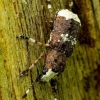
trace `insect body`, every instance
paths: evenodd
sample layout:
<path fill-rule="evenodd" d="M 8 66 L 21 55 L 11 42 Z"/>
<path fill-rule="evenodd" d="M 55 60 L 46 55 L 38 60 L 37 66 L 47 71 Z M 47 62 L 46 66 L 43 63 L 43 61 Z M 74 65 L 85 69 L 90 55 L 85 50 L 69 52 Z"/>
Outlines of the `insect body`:
<path fill-rule="evenodd" d="M 42 43 L 38 42 L 35 40 L 34 39 L 23 36 L 19 36 L 19 38 L 22 38 L 27 39 L 32 42 L 42 46 L 49 47 L 50 49 L 50 50 L 46 56 L 46 61 L 45 59 L 44 67 L 42 73 L 38 76 L 37 77 L 33 82 L 32 84 L 26 92 L 24 96 L 23 97 L 23 98 L 26 97 L 29 92 L 29 91 L 31 87 L 34 83 L 35 82 L 41 81 L 48 82 L 57 75 L 58 75 L 64 71 L 65 67 L 66 59 L 71 56 L 72 53 L 77 41 L 79 33 L 80 33 L 80 29 L 81 25 L 80 21 L 77 15 L 66 9 L 64 11 L 64 9 L 59 11 L 56 18 L 54 22 L 54 27 L 50 35 L 50 39 L 49 39 L 47 44 L 43 45 Z M 28 72 L 28 71 L 34 67 L 37 62 L 41 59 L 44 54 L 43 52 L 38 59 L 33 63 L 35 64 L 31 64 L 33 65 L 29 67 L 29 69 L 23 71 L 20 76 L 22 76 Z"/>
<path fill-rule="evenodd" d="M 44 70 L 45 73 L 47 73 L 40 77 L 44 81 L 48 81 L 50 80 L 50 76 L 51 74 L 51 78 L 58 74 L 59 74 L 64 71 L 66 60 L 70 55 L 71 57 L 71 55 L 76 44 L 76 40 L 77 41 L 80 30 L 80 21 L 77 15 L 75 14 L 74 14 L 68 10 L 61 10 L 60 12 L 59 10 L 56 20 L 54 22 L 54 28 L 51 33 L 50 35 L 50 39 L 49 42 L 48 42 L 51 49 L 49 53 L 47 54 Z M 46 78 L 48 77 L 48 79 Z M 47 77 L 46 76 L 47 74 Z"/>

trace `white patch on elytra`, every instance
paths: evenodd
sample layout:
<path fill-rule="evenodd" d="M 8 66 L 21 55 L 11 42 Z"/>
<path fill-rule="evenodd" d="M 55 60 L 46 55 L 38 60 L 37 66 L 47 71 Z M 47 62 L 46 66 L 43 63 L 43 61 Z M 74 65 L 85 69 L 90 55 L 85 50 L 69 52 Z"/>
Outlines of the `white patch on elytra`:
<path fill-rule="evenodd" d="M 60 42 L 59 38 L 57 42 Z"/>
<path fill-rule="evenodd" d="M 79 19 L 77 14 L 75 14 L 67 9 L 64 9 L 59 11 L 57 16 L 62 16 L 66 18 L 66 20 L 70 19 L 74 19 L 76 21 L 80 23 L 81 26 L 81 24 L 80 19 Z"/>
<path fill-rule="evenodd" d="M 76 43 L 76 38 L 74 38 L 71 36 L 68 37 L 68 34 L 61 34 L 61 37 L 64 42 L 67 42 L 65 41 L 69 42 L 70 41 L 72 45 L 75 45 Z"/>
<path fill-rule="evenodd" d="M 69 41 L 69 39 L 68 34 L 61 34 L 61 37 L 64 42 Z"/>
<path fill-rule="evenodd" d="M 76 38 L 73 38 L 73 40 L 71 40 L 71 44 L 74 45 L 75 45 L 77 41 L 76 42 Z"/>
<path fill-rule="evenodd" d="M 41 80 L 47 82 L 48 82 L 53 78 L 55 78 L 53 77 L 59 73 L 57 73 L 53 72 L 52 69 L 49 69 L 47 73 L 46 71 L 46 74 L 42 76 Z"/>

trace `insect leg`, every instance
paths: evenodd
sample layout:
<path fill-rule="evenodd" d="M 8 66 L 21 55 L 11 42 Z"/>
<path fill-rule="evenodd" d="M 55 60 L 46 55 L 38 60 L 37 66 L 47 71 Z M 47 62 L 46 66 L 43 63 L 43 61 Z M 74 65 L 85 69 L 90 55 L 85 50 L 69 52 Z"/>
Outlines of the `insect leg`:
<path fill-rule="evenodd" d="M 26 91 L 25 94 L 21 97 L 24 98 L 28 95 L 28 94 L 33 85 L 36 81 L 34 79 L 32 83 Z"/>
<path fill-rule="evenodd" d="M 29 87 L 26 91 L 24 95 L 23 94 L 22 98 L 25 98 L 28 94 L 30 91 L 30 90 L 34 84 L 35 82 L 39 82 L 41 78 L 41 75 L 43 74 L 41 74 L 37 76 L 35 80 L 33 80 L 33 81 Z"/>
<path fill-rule="evenodd" d="M 22 72 L 21 71 L 20 77 L 24 76 L 22 75 L 27 75 L 27 72 L 31 70 L 39 61 L 45 54 L 43 51 L 38 58 L 39 59 L 35 60 L 35 62 L 27 69 Z"/>
<path fill-rule="evenodd" d="M 15 38 L 23 39 L 27 40 L 33 43 L 33 44 L 37 44 L 37 45 L 45 47 L 49 47 L 49 44 L 44 44 L 35 40 L 35 39 L 30 38 L 23 35 L 20 35 Z"/>

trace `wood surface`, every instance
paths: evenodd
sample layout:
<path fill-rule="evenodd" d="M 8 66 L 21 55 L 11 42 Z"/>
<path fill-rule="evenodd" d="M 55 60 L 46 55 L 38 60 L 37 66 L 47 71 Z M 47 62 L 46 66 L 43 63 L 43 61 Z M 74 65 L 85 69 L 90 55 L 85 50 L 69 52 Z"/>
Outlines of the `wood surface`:
<path fill-rule="evenodd" d="M 50 32 L 50 26 L 48 23 L 50 18 L 50 14 L 47 8 L 47 4 L 46 0 L 0 0 L 0 100 L 22 100 L 21 98 L 24 93 L 28 88 L 32 81 L 42 70 L 42 69 L 44 61 L 43 58 L 38 64 L 32 71 L 27 74 L 29 75 L 21 78 L 19 76 L 20 72 L 29 67 L 39 56 L 42 51 L 46 52 L 47 50 L 34 44 L 30 45 L 27 41 L 16 39 L 16 36 L 24 34 L 25 35 L 33 38 L 44 43 L 46 43 L 49 38 Z M 98 0 L 73 0 L 75 4 L 72 10 L 80 16 L 82 27 L 82 32 L 80 35 L 80 39 L 76 46 L 72 56 L 66 61 L 66 68 L 64 72 L 59 76 L 55 78 L 56 80 L 55 84 L 56 92 L 53 92 L 50 83 L 43 84 L 37 83 L 35 84 L 28 95 L 25 100 L 100 100 L 100 1 Z M 68 1 L 72 1 L 70 0 L 51 0 L 52 10 L 53 8 L 53 13 L 55 14 L 58 9 L 62 9 L 67 7 L 68 5 Z"/>

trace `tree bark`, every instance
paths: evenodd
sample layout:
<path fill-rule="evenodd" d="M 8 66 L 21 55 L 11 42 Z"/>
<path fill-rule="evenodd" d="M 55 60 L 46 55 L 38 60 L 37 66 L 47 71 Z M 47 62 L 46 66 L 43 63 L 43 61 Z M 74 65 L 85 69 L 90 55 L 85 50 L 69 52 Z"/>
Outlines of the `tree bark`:
<path fill-rule="evenodd" d="M 4 0 L 0 0 L 0 100 L 21 100 L 22 95 L 26 92 L 24 91 L 27 90 L 33 79 L 35 79 L 38 74 L 41 73 L 43 65 L 43 60 L 40 61 L 37 66 L 33 68 L 33 70 L 28 73 L 28 76 L 21 78 L 19 76 L 20 72 L 29 67 L 39 56 L 39 55 L 42 51 L 46 52 L 46 48 L 40 47 L 36 45 L 35 44 L 31 46 L 25 41 L 16 39 L 16 36 L 24 34 L 25 35 L 29 37 L 35 38 L 37 41 L 41 41 L 43 43 L 47 42 L 49 38 L 50 29 L 49 26 L 49 13 L 47 7 L 48 2 L 44 0 L 12 0 L 8 1 Z M 34 86 L 26 98 L 26 100 L 81 100 L 100 100 L 100 85 L 99 87 L 100 81 L 100 27 L 100 10 L 99 12 L 100 6 L 100 2 L 96 0 L 79 0 L 73 0 L 75 5 L 74 6 L 72 10 L 79 15 L 80 18 L 82 23 L 82 32 L 80 35 L 80 39 L 78 44 L 77 44 L 72 56 L 67 60 L 66 64 L 66 68 L 62 74 L 58 77 L 56 77 L 56 82 L 55 84 L 56 92 L 53 92 L 50 83 L 43 84 L 35 83 Z M 56 0 L 51 0 L 52 10 L 53 8 L 53 13 L 55 14 L 58 9 L 61 9 L 66 8 L 67 4 L 68 6 L 68 1 L 72 1 L 70 0 L 60 0 L 54 1 Z"/>
<path fill-rule="evenodd" d="M 99 87 L 100 79 L 100 61 L 100 22 L 100 10 L 100 2 L 96 0 L 85 0 L 77 1 L 79 0 L 74 0 L 75 5 L 73 9 L 76 13 L 77 12 L 81 20 L 82 24 L 82 32 L 80 36 L 80 41 L 79 50 L 79 59 L 78 63 L 80 64 L 80 67 L 77 69 L 82 73 L 78 75 L 83 77 L 80 78 L 82 78 L 80 86 L 83 87 L 83 91 L 81 88 L 82 94 L 82 99 L 85 100 L 100 100 L 100 85 Z"/>

